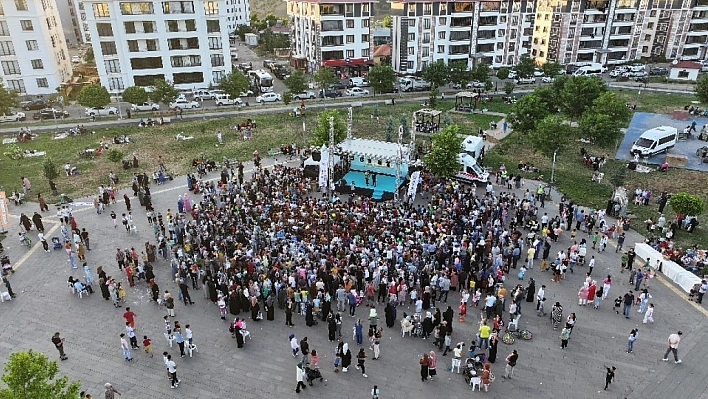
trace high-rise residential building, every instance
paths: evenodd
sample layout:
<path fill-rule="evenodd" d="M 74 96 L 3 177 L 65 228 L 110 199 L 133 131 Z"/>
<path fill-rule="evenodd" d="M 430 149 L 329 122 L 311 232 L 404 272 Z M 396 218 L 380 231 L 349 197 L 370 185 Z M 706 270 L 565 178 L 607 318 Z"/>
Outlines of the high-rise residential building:
<path fill-rule="evenodd" d="M 56 89 L 69 80 L 72 74 L 68 51 L 58 10 L 54 0 L 0 0 L 0 66 L 4 86 L 21 94 L 44 95 L 56 93 Z"/>
<path fill-rule="evenodd" d="M 79 43 L 87 44 L 91 44 L 91 34 L 89 28 L 87 11 L 88 12 L 92 11 L 85 8 L 84 0 L 56 0 L 59 1 L 67 1 L 73 9 L 73 18 L 72 25 L 74 29 L 74 33 Z"/>
<path fill-rule="evenodd" d="M 62 24 L 64 36 L 68 47 L 82 43 L 82 40 L 79 34 L 80 32 L 80 24 L 75 12 L 75 0 L 51 0 L 56 3 L 56 4 Z"/>
<path fill-rule="evenodd" d="M 155 80 L 164 79 L 171 81 L 180 89 L 200 88 L 219 83 L 232 69 L 229 50 L 228 11 L 227 0 L 156 1 L 121 0 L 83 0 L 93 49 L 101 84 L 113 93 L 120 92 L 131 86 L 152 86 Z"/>
<path fill-rule="evenodd" d="M 357 75 L 363 72 L 368 66 L 373 64 L 373 2 L 369 0 L 306 0 L 296 1 L 288 0 L 287 7 L 291 29 L 291 60 L 297 67 L 301 67 L 313 72 L 324 66 L 332 67 L 342 75 Z"/>
<path fill-rule="evenodd" d="M 250 25 L 250 4 L 249 0 L 226 0 L 228 16 L 227 21 L 227 28 L 229 33 L 233 33 L 237 26 L 242 25 Z"/>

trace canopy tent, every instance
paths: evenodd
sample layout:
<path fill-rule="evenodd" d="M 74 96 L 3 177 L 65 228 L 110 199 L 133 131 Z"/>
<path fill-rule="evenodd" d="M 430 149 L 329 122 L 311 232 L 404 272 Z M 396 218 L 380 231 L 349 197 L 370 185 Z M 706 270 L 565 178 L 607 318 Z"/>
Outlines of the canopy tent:
<path fill-rule="evenodd" d="M 337 146 L 335 153 L 348 155 L 390 162 L 397 162 L 400 149 L 401 162 L 408 163 L 410 156 L 410 147 L 407 145 L 400 145 L 397 143 L 366 139 L 354 138 L 347 138 Z"/>
<path fill-rule="evenodd" d="M 442 111 L 431 109 L 422 109 L 414 112 L 414 117 L 417 122 L 424 122 L 422 123 L 428 122 L 440 123 L 440 116 L 442 115 Z M 435 120 L 437 117 L 437 122 Z"/>
<path fill-rule="evenodd" d="M 474 110 L 475 106 L 479 94 L 477 93 L 465 91 L 457 93 L 455 97 L 456 101 L 455 110 L 460 111 L 465 111 Z"/>

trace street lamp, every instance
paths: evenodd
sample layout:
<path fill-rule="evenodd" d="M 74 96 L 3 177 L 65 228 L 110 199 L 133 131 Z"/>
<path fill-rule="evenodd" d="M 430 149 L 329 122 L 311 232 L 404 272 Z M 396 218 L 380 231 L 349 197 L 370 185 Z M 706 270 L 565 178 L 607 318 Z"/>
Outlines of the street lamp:
<path fill-rule="evenodd" d="M 557 148 L 554 152 L 553 156 L 552 167 L 552 172 L 550 182 L 552 185 L 555 181 L 554 179 L 555 175 L 555 168 L 556 166 L 557 150 L 558 152 Z"/>

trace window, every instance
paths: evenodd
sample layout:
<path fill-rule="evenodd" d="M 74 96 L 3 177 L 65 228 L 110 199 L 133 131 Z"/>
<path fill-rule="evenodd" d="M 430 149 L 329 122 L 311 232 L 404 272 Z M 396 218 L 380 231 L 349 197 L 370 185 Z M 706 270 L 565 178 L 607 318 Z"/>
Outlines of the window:
<path fill-rule="evenodd" d="M 437 53 L 441 53 L 440 54 L 444 53 L 445 49 L 445 46 L 443 45 L 438 45 L 437 48 Z"/>
<path fill-rule="evenodd" d="M 124 86 L 122 78 L 116 77 L 112 77 L 114 78 L 109 78 L 109 91 L 120 91 L 124 90 Z"/>
<path fill-rule="evenodd" d="M 155 31 L 154 22 L 143 22 L 143 27 L 144 33 L 154 33 Z"/>
<path fill-rule="evenodd" d="M 224 59 L 223 54 L 211 54 L 211 66 L 213 67 L 217 67 L 224 66 Z"/>
<path fill-rule="evenodd" d="M 505 35 L 505 29 L 499 29 L 497 33 L 497 37 L 504 37 Z"/>
<path fill-rule="evenodd" d="M 179 32 L 179 28 L 178 21 L 172 20 L 168 20 L 170 21 L 166 21 L 166 25 L 168 33 L 169 32 Z"/>
<path fill-rule="evenodd" d="M 40 69 L 44 69 L 43 65 L 43 61 L 40 59 L 35 59 L 30 61 L 33 69 L 37 70 Z"/>
<path fill-rule="evenodd" d="M 410 70 L 414 69 L 414 61 L 407 61 L 406 66 L 407 70 Z"/>
<path fill-rule="evenodd" d="M 649 47 L 647 46 L 643 46 L 642 49 L 642 53 L 648 53 L 649 51 Z"/>
<path fill-rule="evenodd" d="M 424 15 L 431 15 L 432 13 L 432 3 L 424 3 L 423 7 L 423 11 Z"/>
<path fill-rule="evenodd" d="M 106 72 L 109 73 L 119 73 L 121 72 L 120 68 L 120 64 L 118 60 L 105 60 L 104 63 Z"/>
<path fill-rule="evenodd" d="M 112 27 L 110 23 L 98 23 L 97 22 L 96 27 L 98 34 L 99 37 L 111 37 L 113 36 L 113 32 Z"/>
<path fill-rule="evenodd" d="M 362 5 L 362 13 L 365 15 L 363 16 L 368 16 L 370 12 L 370 5 L 367 3 L 363 4 Z"/>
<path fill-rule="evenodd" d="M 347 19 L 346 22 L 346 28 L 354 28 L 354 20 L 352 19 Z"/>
<path fill-rule="evenodd" d="M 127 41 L 129 52 L 139 52 L 138 40 L 129 40 Z"/>
<path fill-rule="evenodd" d="M 408 12 L 409 16 L 415 16 L 416 10 L 416 5 L 414 4 L 408 4 Z"/>
<path fill-rule="evenodd" d="M 361 37 L 361 42 L 364 43 L 369 42 L 369 35 L 367 34 L 362 34 Z"/>
<path fill-rule="evenodd" d="M 146 46 L 148 51 L 157 51 L 159 50 L 158 45 L 158 40 L 156 39 L 149 39 L 147 40 L 146 41 Z"/>
<path fill-rule="evenodd" d="M 354 50 L 347 50 L 346 53 L 346 57 L 349 58 L 353 58 L 355 54 L 354 55 Z"/>
<path fill-rule="evenodd" d="M 217 15 L 219 14 L 219 10 L 218 3 L 217 1 L 206 1 L 204 4 L 205 14 L 208 15 Z"/>
<path fill-rule="evenodd" d="M 654 22 L 650 22 L 647 24 L 647 28 L 649 29 L 653 29 L 654 27 Z"/>
<path fill-rule="evenodd" d="M 422 47 L 421 52 L 421 56 L 424 57 L 429 57 L 429 48 L 427 47 Z"/>
<path fill-rule="evenodd" d="M 220 32 L 220 27 L 219 20 L 207 20 L 207 32 L 211 33 Z M 194 24 L 194 22 L 192 19 L 192 23 Z"/>
<path fill-rule="evenodd" d="M 416 20 L 411 18 L 412 19 L 408 19 L 408 23 L 409 27 L 415 27 L 416 25 Z"/>
<path fill-rule="evenodd" d="M 111 55 L 115 55 L 117 54 L 117 50 L 116 43 L 114 42 L 100 42 L 101 47 L 101 51 L 104 56 Z"/>
<path fill-rule="evenodd" d="M 439 14 L 443 15 L 447 13 L 447 3 L 443 3 L 445 2 L 439 4 Z"/>
<path fill-rule="evenodd" d="M 48 79 L 46 78 L 37 78 L 36 81 L 38 87 L 43 88 L 48 88 L 49 86 Z"/>
<path fill-rule="evenodd" d="M 366 49 L 362 49 L 362 54 L 361 52 L 362 57 L 367 58 L 371 57 L 370 56 L 370 51 L 367 47 Z"/>
<path fill-rule="evenodd" d="M 28 9 L 27 1 L 25 0 L 15 0 L 16 9 L 19 11 L 27 11 Z"/>
<path fill-rule="evenodd" d="M 108 18 L 106 17 L 110 17 L 110 12 L 109 8 L 108 3 L 94 3 L 93 6 L 94 17 L 98 18 L 103 17 Z"/>
<path fill-rule="evenodd" d="M 349 43 L 354 43 L 354 35 L 346 35 L 346 43 L 351 44 Z"/>
<path fill-rule="evenodd" d="M 9 29 L 6 21 L 0 21 L 0 36 L 10 36 Z"/>
<path fill-rule="evenodd" d="M 215 84 L 217 84 L 221 82 L 225 77 L 225 71 L 212 71 L 212 79 Z"/>
<path fill-rule="evenodd" d="M 222 49 L 222 45 L 221 38 L 219 37 L 210 37 L 208 38 L 209 44 L 209 49 L 212 50 L 218 50 Z"/>
<path fill-rule="evenodd" d="M 644 37 L 644 41 L 651 41 L 651 35 L 647 34 Z"/>
<path fill-rule="evenodd" d="M 0 64 L 2 67 L 3 71 L 5 75 L 20 74 L 21 74 L 19 65 L 18 61 L 2 61 Z"/>
<path fill-rule="evenodd" d="M 506 23 L 507 23 L 507 16 L 503 15 L 499 17 L 499 23 L 503 24 Z"/>
<path fill-rule="evenodd" d="M 124 22 L 124 26 L 125 32 L 129 34 L 133 34 L 136 33 L 135 25 L 134 22 Z"/>
<path fill-rule="evenodd" d="M 121 15 L 135 15 L 154 14 L 154 10 L 152 2 L 120 2 Z"/>
<path fill-rule="evenodd" d="M 147 69 L 156 69 L 163 68 L 163 63 L 161 57 L 150 57 L 146 58 L 135 58 L 130 60 L 132 69 L 134 70 Z"/>
<path fill-rule="evenodd" d="M 26 42 L 26 46 L 29 52 L 30 51 L 37 51 L 38 49 L 38 42 L 35 40 L 27 40 Z"/>
<path fill-rule="evenodd" d="M 426 29 L 430 29 L 431 27 L 431 20 L 430 18 L 427 18 L 423 19 L 423 28 Z"/>
<path fill-rule="evenodd" d="M 440 17 L 439 20 L 439 25 L 446 25 L 447 21 L 447 18 L 445 17 Z"/>
<path fill-rule="evenodd" d="M 7 80 L 8 89 L 19 93 L 26 93 L 24 82 L 21 78 L 17 80 Z"/>
<path fill-rule="evenodd" d="M 417 40 L 415 38 L 415 33 L 409 33 L 408 36 L 408 41 L 413 41 Z"/>
<path fill-rule="evenodd" d="M 362 22 L 362 28 L 368 28 L 370 26 L 370 22 L 369 19 L 363 19 Z"/>
<path fill-rule="evenodd" d="M 182 13 L 193 14 L 194 12 L 194 6 L 192 1 L 171 1 L 162 3 L 163 7 L 163 13 L 166 14 L 184 14 Z M 206 3 L 205 5 L 205 11 L 206 9 Z"/>
<path fill-rule="evenodd" d="M 33 31 L 33 25 L 31 20 L 21 20 L 20 22 L 23 31 Z"/>
<path fill-rule="evenodd" d="M 428 32 L 424 33 L 423 32 L 423 36 L 422 43 L 426 44 L 430 43 L 431 39 L 431 37 L 430 33 L 426 33 Z"/>
<path fill-rule="evenodd" d="M 415 47 L 411 46 L 412 47 L 408 47 L 407 50 L 408 55 L 411 56 L 415 55 Z"/>
<path fill-rule="evenodd" d="M 0 42 L 0 56 L 8 56 L 15 55 L 15 51 L 14 46 L 12 41 L 4 41 Z"/>
<path fill-rule="evenodd" d="M 353 4 L 349 3 L 345 5 L 345 14 L 347 14 L 347 16 L 352 16 L 353 12 Z"/>

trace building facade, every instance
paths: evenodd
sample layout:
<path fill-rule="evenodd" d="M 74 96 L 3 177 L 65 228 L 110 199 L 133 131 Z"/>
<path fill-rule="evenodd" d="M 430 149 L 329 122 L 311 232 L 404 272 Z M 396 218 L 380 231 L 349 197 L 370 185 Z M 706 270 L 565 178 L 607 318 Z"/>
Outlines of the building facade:
<path fill-rule="evenodd" d="M 228 15 L 227 20 L 227 28 L 229 33 L 233 33 L 237 26 L 242 25 L 250 26 L 250 4 L 249 0 L 226 0 L 227 10 Z"/>
<path fill-rule="evenodd" d="M 202 88 L 219 83 L 232 69 L 229 50 L 228 21 L 229 14 L 226 0 L 159 1 L 115 0 L 83 0 L 90 36 L 101 84 L 113 93 L 118 93 L 131 86 L 151 86 L 157 78 L 172 81 L 179 89 Z"/>
<path fill-rule="evenodd" d="M 308 71 L 313 73 L 323 66 L 331 67 L 344 73 L 357 74 L 373 63 L 373 2 L 367 1 L 309 0 L 305 1 L 288 1 L 287 6 L 291 29 L 291 58 Z"/>
<path fill-rule="evenodd" d="M 38 95 L 47 95 L 56 93 L 56 89 L 69 80 L 72 73 L 69 54 L 57 6 L 53 0 L 0 0 L 0 63 L 3 82 L 4 86 L 21 94 Z"/>

